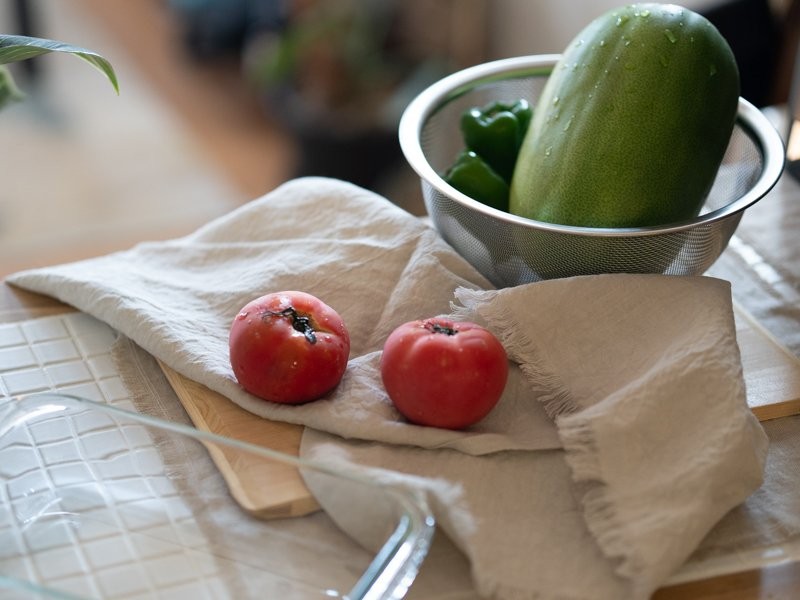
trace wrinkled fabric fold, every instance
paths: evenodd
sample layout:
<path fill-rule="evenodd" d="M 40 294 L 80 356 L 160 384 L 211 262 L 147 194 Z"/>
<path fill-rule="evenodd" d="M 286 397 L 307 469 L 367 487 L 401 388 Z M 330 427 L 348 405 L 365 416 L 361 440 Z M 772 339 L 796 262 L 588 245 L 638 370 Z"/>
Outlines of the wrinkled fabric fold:
<path fill-rule="evenodd" d="M 645 598 L 688 557 L 712 525 L 760 485 L 766 448 L 764 432 L 747 407 L 728 284 L 714 278 L 616 274 L 552 280 L 497 291 L 427 225 L 376 195 L 346 183 L 319 177 L 293 181 L 178 240 L 147 243 L 100 258 L 17 273 L 7 280 L 14 285 L 53 296 L 103 320 L 179 373 L 225 395 L 256 416 L 306 425 L 301 452 L 304 457 L 375 470 L 393 484 L 413 486 L 428 494 L 442 529 L 469 559 L 476 588 L 485 597 L 575 599 Z M 395 411 L 381 383 L 379 369 L 381 346 L 392 329 L 407 321 L 441 314 L 481 322 L 502 339 L 511 360 L 509 382 L 499 404 L 485 420 L 462 432 L 410 425 Z M 236 382 L 228 361 L 227 338 L 230 324 L 241 306 L 265 293 L 296 288 L 314 294 L 340 312 L 350 331 L 352 347 L 347 373 L 335 391 L 319 401 L 300 406 L 270 404 L 245 393 Z M 369 520 L 358 520 L 360 498 L 329 497 L 319 488 L 318 502 L 357 539 L 372 539 Z"/>
<path fill-rule="evenodd" d="M 9 283 L 55 297 L 110 324 L 175 371 L 218 392 L 257 416 L 309 426 L 344 437 L 441 448 L 448 447 L 476 455 L 512 449 L 535 450 L 561 446 L 553 425 L 541 408 L 517 411 L 526 383 L 519 373 L 513 374 L 502 406 L 470 431 L 458 432 L 408 425 L 394 408 L 380 384 L 378 361 L 383 342 L 394 328 L 407 321 L 447 313 L 456 287 L 485 288 L 490 284 L 428 226 L 380 196 L 347 183 L 325 178 L 296 179 L 179 239 L 141 244 L 130 250 L 84 261 L 17 273 L 8 278 Z M 293 407 L 268 403 L 245 392 L 234 379 L 228 356 L 228 331 L 235 315 L 247 302 L 267 292 L 297 289 L 316 295 L 340 313 L 348 327 L 352 343 L 349 367 L 338 389 L 317 402 Z"/>
<path fill-rule="evenodd" d="M 747 406 L 728 283 L 713 278 L 630 275 L 608 275 L 548 281 L 502 290 L 456 289 L 453 316 L 481 321 L 495 331 L 530 384 L 531 400 L 543 405 L 554 421 L 564 448 L 547 452 L 513 452 L 483 457 L 467 457 L 445 450 L 417 450 L 333 441 L 323 433 L 309 431 L 303 439 L 303 454 L 317 459 L 331 455 L 330 447 L 348 448 L 345 461 L 409 473 L 409 483 L 420 476 L 448 479 L 461 490 L 458 507 L 474 515 L 474 527 L 467 529 L 453 523 L 449 510 L 442 510 L 441 489 L 426 486 L 447 536 L 469 557 L 477 589 L 487 597 L 507 599 L 590 599 L 647 598 L 683 563 L 714 524 L 761 485 L 767 446 L 766 434 Z M 359 504 L 356 497 L 346 500 L 348 510 Z M 325 505 L 333 514 L 342 508 Z"/>

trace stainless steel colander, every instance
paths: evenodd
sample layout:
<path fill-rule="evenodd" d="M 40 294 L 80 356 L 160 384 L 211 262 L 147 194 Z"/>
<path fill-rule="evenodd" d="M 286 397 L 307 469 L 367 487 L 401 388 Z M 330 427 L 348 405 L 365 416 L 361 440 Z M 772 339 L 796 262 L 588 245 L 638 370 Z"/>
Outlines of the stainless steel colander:
<path fill-rule="evenodd" d="M 447 184 L 440 176 L 464 147 L 458 123 L 463 110 L 495 100 L 512 101 L 523 97 L 534 105 L 559 55 L 540 55 L 500 60 L 465 69 L 438 81 L 415 98 L 404 113 L 399 126 L 400 145 L 409 163 L 420 177 L 425 204 L 433 223 L 444 239 L 497 287 L 512 286 L 543 279 L 613 272 L 695 275 L 703 273 L 720 256 L 739 223 L 744 210 L 762 198 L 780 178 L 784 163 L 784 150 L 781 138 L 760 110 L 740 98 L 736 125 L 723 161 L 700 216 L 692 220 L 660 227 L 607 229 L 567 226 L 535 221 L 502 212 L 475 201 Z"/>

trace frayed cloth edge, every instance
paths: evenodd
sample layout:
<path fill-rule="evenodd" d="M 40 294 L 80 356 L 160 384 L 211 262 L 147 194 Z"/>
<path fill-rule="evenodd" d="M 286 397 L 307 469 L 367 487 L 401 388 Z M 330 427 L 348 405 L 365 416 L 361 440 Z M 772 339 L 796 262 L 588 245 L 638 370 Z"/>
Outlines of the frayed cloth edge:
<path fill-rule="evenodd" d="M 548 368 L 546 358 L 522 328 L 508 326 L 518 320 L 498 298 L 500 291 L 485 291 L 458 288 L 455 297 L 461 302 L 461 306 L 453 305 L 454 313 L 460 318 L 481 317 L 501 340 L 511 359 L 519 364 L 532 390 L 556 424 L 584 513 L 584 519 L 602 551 L 614 564 L 614 571 L 618 576 L 633 581 L 643 569 L 634 556 L 630 555 L 624 534 L 613 502 L 608 496 L 596 445 L 596 440 L 590 422 L 579 414 L 581 408 L 563 381 Z M 527 357 L 521 362 L 520 357 Z"/>
<path fill-rule="evenodd" d="M 593 430 L 589 421 L 578 414 L 557 420 L 558 432 L 564 446 L 566 460 L 572 473 L 573 480 L 577 486 L 586 524 L 595 538 L 603 553 L 614 562 L 614 573 L 633 582 L 644 569 L 635 556 L 629 553 L 630 544 L 626 537 L 613 500 L 609 498 Z"/>
<path fill-rule="evenodd" d="M 540 350 L 527 334 L 519 327 L 509 327 L 508 325 L 517 321 L 505 304 L 497 299 L 500 292 L 496 290 L 487 291 L 458 288 L 455 294 L 461 305 L 452 304 L 453 317 L 464 319 L 473 319 L 477 316 L 485 321 L 489 329 L 498 336 L 511 360 L 519 365 L 536 399 L 543 404 L 546 412 L 552 419 L 578 411 L 580 408 L 561 379 L 547 367 L 547 362 Z"/>

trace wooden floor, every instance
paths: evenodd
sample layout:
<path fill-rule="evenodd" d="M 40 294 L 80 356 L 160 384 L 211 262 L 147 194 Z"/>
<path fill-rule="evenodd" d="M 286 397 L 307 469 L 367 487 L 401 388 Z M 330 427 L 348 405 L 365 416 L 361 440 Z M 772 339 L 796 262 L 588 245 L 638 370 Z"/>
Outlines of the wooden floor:
<path fill-rule="evenodd" d="M 88 258 L 131 247 L 137 242 L 180 237 L 228 210 L 263 195 L 294 176 L 299 158 L 298 146 L 279 121 L 271 117 L 242 76 L 239 58 L 200 62 L 190 56 L 184 44 L 181 22 L 165 0 L 74 0 L 68 3 L 32 0 L 36 27 L 32 34 L 88 47 L 106 56 L 118 70 L 121 94 L 115 99 L 106 81 L 74 58 L 45 56 L 39 106 L 35 94 L 21 105 L 3 111 L 0 121 L 5 147 L 19 148 L 0 162 L 0 278 L 18 270 Z M 423 214 L 419 184 L 410 169 L 389 181 L 390 188 L 377 190 L 414 214 Z M 22 33 L 6 28 L 16 25 L 8 5 L 0 5 L 0 31 Z"/>
<path fill-rule="evenodd" d="M 32 34 L 89 47 L 109 57 L 118 72 L 122 92 L 116 97 L 108 82 L 82 62 L 71 57 L 53 55 L 36 59 L 38 78 L 30 79 L 20 65 L 12 65 L 27 99 L 0 111 L 0 129 L 5 149 L 0 168 L 0 278 L 18 270 L 77 260 L 128 248 L 139 242 L 178 237 L 284 182 L 291 167 L 292 147 L 276 127 L 271 127 L 254 102 L 248 105 L 244 88 L 236 88 L 230 70 L 199 69 L 180 52 L 179 39 L 168 30 L 171 25 L 161 3 L 148 0 L 126 3 L 112 0 L 101 3 L 104 8 L 120 8 L 119 30 L 89 3 L 31 2 L 35 17 Z M 0 32 L 19 33 L 12 3 L 0 4 Z M 147 47 L 158 60 L 146 64 L 135 51 Z M 137 27 L 153 33 L 133 43 L 131 32 Z M 229 102 L 219 91 L 226 88 Z M 135 14 L 122 9 L 136 7 Z"/>
<path fill-rule="evenodd" d="M 299 158 L 297 144 L 278 119 L 271 116 L 260 103 L 256 93 L 243 79 L 238 57 L 199 62 L 191 58 L 183 46 L 181 25 L 175 13 L 171 11 L 163 0 L 79 0 L 89 14 L 113 35 L 164 98 L 181 114 L 189 128 L 215 161 L 249 198 L 257 197 L 294 175 Z M 375 191 L 387 195 L 397 204 L 413 214 L 425 214 L 418 179 L 404 163 L 375 187 Z M 146 43 L 142 43 L 142 33 L 147 31 Z"/>
<path fill-rule="evenodd" d="M 258 102 L 256 95 L 242 82 L 237 61 L 233 59 L 216 63 L 200 63 L 192 59 L 183 47 L 181 26 L 164 0 L 77 0 L 91 17 L 112 35 L 154 87 L 181 115 L 189 129 L 213 159 L 249 197 L 258 197 L 289 177 L 296 157 L 296 151 L 291 138 L 282 131 L 280 125 L 270 120 Z"/>

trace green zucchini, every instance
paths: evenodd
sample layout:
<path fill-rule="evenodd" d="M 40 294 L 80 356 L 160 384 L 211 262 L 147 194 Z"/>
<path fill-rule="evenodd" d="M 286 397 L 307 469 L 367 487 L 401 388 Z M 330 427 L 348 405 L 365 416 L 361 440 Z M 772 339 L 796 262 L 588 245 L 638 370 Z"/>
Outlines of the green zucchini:
<path fill-rule="evenodd" d="M 686 8 L 660 4 L 634 4 L 612 10 L 590 23 L 569 45 L 552 72 L 540 96 L 514 170 L 510 194 L 510 212 L 531 219 L 566 225 L 619 228 L 666 225 L 687 220 L 697 216 L 716 176 L 735 123 L 740 89 L 738 67 L 728 43 L 706 18 Z"/>

